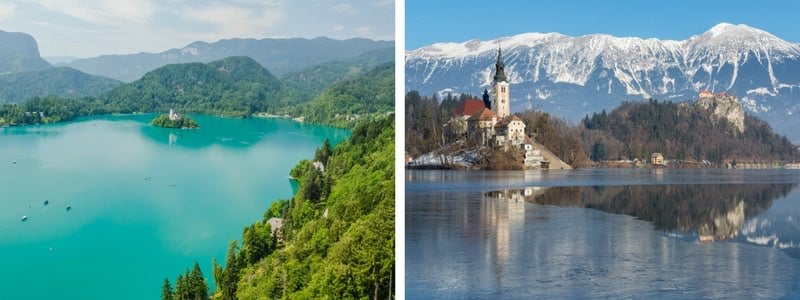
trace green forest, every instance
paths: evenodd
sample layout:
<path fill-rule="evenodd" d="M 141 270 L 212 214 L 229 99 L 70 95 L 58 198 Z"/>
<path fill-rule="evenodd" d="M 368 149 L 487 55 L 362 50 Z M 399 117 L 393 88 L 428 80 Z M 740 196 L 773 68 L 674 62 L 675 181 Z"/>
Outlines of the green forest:
<path fill-rule="evenodd" d="M 167 65 L 146 74 L 139 80 L 121 85 L 98 96 L 64 97 L 54 95 L 33 97 L 29 100 L 18 103 L 0 103 L 0 126 L 48 123 L 66 121 L 81 116 L 114 113 L 139 113 L 165 112 L 174 109 L 187 113 L 209 114 L 232 117 L 249 117 L 254 114 L 264 113 L 302 117 L 312 122 L 351 129 L 356 123 L 367 121 L 393 111 L 394 105 L 394 62 L 377 64 L 377 59 L 367 59 L 359 63 L 325 63 L 337 67 L 320 66 L 292 74 L 285 78 L 293 84 L 284 83 L 255 61 L 248 57 L 230 57 L 205 64 L 193 63 Z M 306 87 L 293 81 L 299 78 L 316 82 Z"/>
<path fill-rule="evenodd" d="M 66 67 L 58 67 L 41 70 L 4 74 L 0 75 L 0 103 L 19 103 L 24 102 L 34 97 L 43 97 L 49 95 L 56 95 L 64 97 L 74 97 L 97 96 L 107 92 L 118 86 L 120 82 L 108 78 L 86 74 L 74 69 Z"/>
<path fill-rule="evenodd" d="M 603 111 L 586 117 L 578 124 L 570 124 L 539 110 L 531 109 L 516 113 L 526 124 L 526 134 L 572 166 L 581 167 L 608 160 L 627 159 L 647 160 L 653 152 L 662 152 L 666 158 L 682 161 L 708 161 L 715 164 L 721 164 L 726 161 L 800 161 L 800 150 L 785 137 L 775 134 L 767 122 L 746 114 L 744 132 L 739 132 L 724 119 L 717 121 L 709 112 L 691 104 L 652 100 L 641 102 L 625 102 L 610 113 Z M 453 110 L 467 98 L 479 98 L 469 95 L 447 96 L 440 100 L 435 96 L 423 96 L 414 90 L 406 94 L 406 152 L 413 157 L 433 151 L 444 151 L 455 145 L 470 147 L 475 143 L 459 143 L 465 137 L 452 133 L 445 124 L 454 116 Z"/>
<path fill-rule="evenodd" d="M 298 191 L 291 199 L 275 201 L 262 220 L 244 228 L 241 244 L 231 240 L 224 265 L 213 260 L 211 268 L 216 288 L 210 295 L 214 299 L 310 299 L 314 298 L 343 299 L 365 298 L 388 299 L 394 295 L 394 213 L 394 119 L 390 116 L 360 124 L 354 128 L 350 139 L 333 147 L 326 141 L 317 151 L 313 161 L 321 162 L 324 168 L 320 169 L 307 160 L 301 161 L 290 173 L 299 183 Z M 162 286 L 162 299 L 204 299 L 209 293 L 207 283 L 202 280 L 202 272 L 196 264 L 192 270 L 178 275 L 173 289 L 167 277 Z M 272 218 L 282 218 L 284 225 L 273 234 L 268 221 Z"/>
<path fill-rule="evenodd" d="M 603 111 L 584 118 L 581 123 L 585 143 L 592 159 L 596 161 L 609 159 L 630 158 L 647 159 L 652 152 L 662 152 L 666 157 L 681 160 L 707 160 L 714 163 L 721 163 L 725 160 L 768 161 L 797 161 L 800 157 L 800 150 L 785 137 L 776 134 L 766 122 L 750 115 L 745 115 L 745 130 L 741 133 L 725 120 L 718 121 L 706 111 L 693 105 L 685 105 L 668 101 L 649 100 L 645 102 L 624 103 L 610 113 Z"/>

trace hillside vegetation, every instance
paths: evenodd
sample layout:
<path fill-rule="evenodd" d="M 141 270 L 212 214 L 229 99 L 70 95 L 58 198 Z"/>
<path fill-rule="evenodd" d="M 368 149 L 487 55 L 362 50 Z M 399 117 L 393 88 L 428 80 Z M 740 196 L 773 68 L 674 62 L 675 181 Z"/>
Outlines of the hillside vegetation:
<path fill-rule="evenodd" d="M 603 112 L 584 118 L 581 125 L 586 129 L 583 135 L 591 157 L 595 160 L 630 158 L 648 159 L 651 153 L 656 152 L 664 153 L 665 157 L 681 160 L 706 160 L 719 164 L 725 160 L 768 161 L 794 161 L 800 159 L 800 150 L 787 137 L 776 134 L 767 123 L 751 115 L 746 115 L 744 119 L 744 131 L 740 132 L 730 123 L 723 119 L 718 122 L 713 115 L 697 106 L 678 103 L 651 100 L 646 102 L 624 103 L 609 113 Z"/>
<path fill-rule="evenodd" d="M 41 70 L 0 75 L 0 103 L 19 103 L 24 102 L 34 97 L 40 97 L 52 95 L 63 97 L 97 96 L 109 91 L 118 86 L 120 82 L 108 78 L 86 74 L 77 70 L 65 67 L 58 67 Z"/>
<path fill-rule="evenodd" d="M 366 119 L 394 111 L 394 63 L 390 62 L 376 66 L 367 72 L 333 84 L 327 88 L 315 99 L 305 105 L 295 108 L 291 114 L 304 116 L 306 121 L 331 125 L 341 127 L 348 127 L 352 126 L 361 119 Z"/>
<path fill-rule="evenodd" d="M 368 69 L 359 69 L 341 79 L 334 76 L 320 76 L 314 79 L 316 85 L 330 84 L 319 93 L 318 87 L 301 90 L 302 85 L 289 86 L 283 83 L 262 66 L 248 57 L 230 57 L 206 64 L 194 63 L 169 65 L 150 72 L 139 80 L 119 86 L 111 91 L 96 97 L 58 97 L 54 95 L 33 97 L 29 102 L 0 104 L 0 126 L 45 123 L 64 121 L 80 116 L 109 113 L 164 112 L 174 109 L 184 113 L 212 114 L 233 117 L 247 117 L 259 113 L 264 113 L 302 117 L 311 122 L 340 127 L 351 128 L 357 123 L 376 118 L 394 109 L 394 66 L 391 61 Z M 363 66 L 370 65 L 382 57 L 381 52 L 368 55 Z M 29 112 L 45 112 L 43 117 L 35 117 Z M 65 68 L 57 68 L 53 70 L 72 70 Z M 307 78 L 315 76 L 306 73 Z"/>
<path fill-rule="evenodd" d="M 286 98 L 292 92 L 286 90 L 279 80 L 257 62 L 247 57 L 231 57 L 206 64 L 192 63 L 168 65 L 148 73 L 140 79 L 131 83 L 125 84 L 101 97 L 109 107 L 109 110 L 122 113 L 167 111 L 171 108 L 184 112 L 213 114 L 231 116 L 246 116 L 258 111 L 268 111 L 272 108 L 282 107 L 288 104 Z"/>
<path fill-rule="evenodd" d="M 297 193 L 289 200 L 276 201 L 260 221 L 244 228 L 241 246 L 234 240 L 228 246 L 228 252 L 224 267 L 215 261 L 211 265 L 216 287 L 212 299 L 310 299 L 314 298 L 345 299 L 365 298 L 388 299 L 394 294 L 394 119 L 389 117 L 358 125 L 353 131 L 350 139 L 331 149 L 327 142 L 318 150 L 314 160 L 324 163 L 324 171 L 319 170 L 308 161 L 300 162 L 291 173 L 300 183 Z M 203 274 L 196 268 L 178 276 L 174 290 L 166 279 L 163 290 L 163 298 L 186 299 L 207 294 L 207 284 L 192 274 Z M 275 216 L 283 219 L 283 226 L 274 236 L 267 221 Z"/>

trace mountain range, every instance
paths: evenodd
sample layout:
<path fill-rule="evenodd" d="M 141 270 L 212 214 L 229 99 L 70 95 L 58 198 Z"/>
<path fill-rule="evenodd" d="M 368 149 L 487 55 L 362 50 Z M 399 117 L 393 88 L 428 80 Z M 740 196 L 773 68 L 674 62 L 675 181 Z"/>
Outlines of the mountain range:
<path fill-rule="evenodd" d="M 526 33 L 487 41 L 473 40 L 460 43 L 437 43 L 406 52 L 406 89 L 426 94 L 464 93 L 478 95 L 491 84 L 498 49 L 502 48 L 506 75 L 511 85 L 512 110 L 517 111 L 527 108 L 538 108 L 576 122 L 585 115 L 614 108 L 623 101 L 638 101 L 650 98 L 677 101 L 688 101 L 697 99 L 700 90 L 736 95 L 747 113 L 756 115 L 766 120 L 781 134 L 785 134 L 795 141 L 800 141 L 800 132 L 790 130 L 800 125 L 800 118 L 793 116 L 800 111 L 800 55 L 800 44 L 788 42 L 762 30 L 743 25 L 721 23 L 705 32 L 682 41 L 621 37 L 599 34 L 572 37 L 557 33 Z"/>
<path fill-rule="evenodd" d="M 317 96 L 330 84 L 366 72 L 375 66 L 393 60 L 394 56 L 393 42 L 379 41 L 357 38 L 346 40 L 335 40 L 323 37 L 311 39 L 229 39 L 212 43 L 194 42 L 180 49 L 174 49 L 160 53 L 145 53 L 126 55 L 111 55 L 82 59 L 71 57 L 50 57 L 56 68 L 41 57 L 36 40 L 28 34 L 0 31 L 0 103 L 22 103 L 34 97 L 53 95 L 63 97 L 74 97 L 127 94 L 131 86 L 110 78 L 117 78 L 128 82 L 143 79 L 147 79 L 149 85 L 154 87 L 154 79 L 162 78 L 164 74 L 171 74 L 170 80 L 186 79 L 169 70 L 198 71 L 204 75 L 215 76 L 219 74 L 205 70 L 200 71 L 199 66 L 190 63 L 207 63 L 224 60 L 231 57 L 247 57 L 251 60 L 239 65 L 236 71 L 248 73 L 243 79 L 248 82 L 264 78 L 266 82 L 254 82 L 253 91 L 267 86 L 270 94 L 278 85 L 287 87 L 278 95 L 271 95 L 272 100 L 307 102 Z M 191 64 L 185 67 L 157 69 L 177 63 Z M 242 62 L 242 58 L 225 61 L 229 63 Z M 273 76 L 273 69 L 279 70 L 280 78 Z M 193 83 L 183 82 L 181 86 L 192 87 Z M 145 78 L 146 73 L 157 70 L 149 78 Z M 117 86 L 121 89 L 115 93 L 111 93 Z M 211 63 L 208 67 L 221 67 Z M 219 88 L 228 89 L 231 85 L 227 85 Z M 212 77 L 214 82 L 222 77 Z M 198 74 L 188 74 L 192 78 Z M 259 67 L 252 66 L 251 61 Z"/>
<path fill-rule="evenodd" d="M 71 67 L 89 74 L 104 76 L 126 82 L 130 82 L 140 78 L 146 73 L 164 65 L 176 63 L 201 62 L 205 63 L 233 56 L 249 56 L 276 75 L 298 71 L 321 63 L 333 61 L 346 60 L 371 50 L 393 48 L 394 41 L 376 41 L 360 38 L 356 38 L 345 40 L 336 40 L 324 37 L 318 37 L 311 39 L 296 38 L 280 39 L 226 39 L 211 43 L 203 42 L 194 42 L 179 49 L 173 49 L 158 53 L 144 53 L 120 55 L 106 55 L 90 58 L 80 59 L 58 65 Z"/>

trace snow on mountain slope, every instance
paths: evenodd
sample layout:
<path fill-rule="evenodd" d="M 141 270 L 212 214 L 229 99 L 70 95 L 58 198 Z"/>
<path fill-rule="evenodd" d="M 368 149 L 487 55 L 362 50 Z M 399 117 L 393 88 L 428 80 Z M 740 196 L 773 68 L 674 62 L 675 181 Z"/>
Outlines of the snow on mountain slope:
<path fill-rule="evenodd" d="M 494 62 L 498 48 L 502 46 L 506 65 L 506 73 L 512 85 L 512 108 L 539 107 L 575 121 L 588 113 L 615 107 L 619 102 L 650 98 L 679 101 L 695 99 L 698 91 L 725 92 L 739 96 L 750 112 L 768 120 L 781 132 L 779 121 L 797 111 L 800 101 L 800 44 L 787 42 L 765 31 L 747 26 L 721 23 L 706 32 L 681 41 L 621 37 L 599 34 L 572 37 L 557 33 L 526 33 L 487 41 L 473 40 L 460 43 L 438 43 L 406 52 L 406 89 L 428 94 L 448 89 L 458 92 L 478 95 L 491 84 Z M 796 141 L 800 140 L 800 132 L 791 138 Z"/>

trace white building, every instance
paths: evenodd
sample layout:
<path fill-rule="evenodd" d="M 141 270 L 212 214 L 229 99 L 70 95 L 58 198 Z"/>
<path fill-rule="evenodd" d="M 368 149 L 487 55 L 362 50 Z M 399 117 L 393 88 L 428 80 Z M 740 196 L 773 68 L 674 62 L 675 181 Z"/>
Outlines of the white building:
<path fill-rule="evenodd" d="M 505 146 L 507 150 L 511 146 L 521 146 L 526 138 L 525 129 L 526 126 L 522 120 L 518 116 L 514 115 L 512 116 L 507 116 L 499 121 L 495 126 L 495 138 L 496 146 Z"/>
<path fill-rule="evenodd" d="M 169 119 L 172 121 L 176 121 L 181 119 L 181 118 L 180 114 L 176 113 L 175 113 L 173 109 L 170 109 L 169 115 Z"/>

